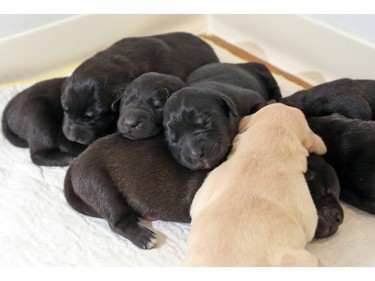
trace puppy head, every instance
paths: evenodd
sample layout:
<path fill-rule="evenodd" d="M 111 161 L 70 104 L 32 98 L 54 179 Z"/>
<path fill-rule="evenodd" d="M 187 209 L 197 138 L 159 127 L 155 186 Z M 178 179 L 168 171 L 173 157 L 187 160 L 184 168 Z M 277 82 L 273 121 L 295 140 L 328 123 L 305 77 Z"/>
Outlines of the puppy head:
<path fill-rule="evenodd" d="M 230 149 L 232 140 L 237 129 L 239 119 L 237 113 L 234 103 L 229 99 L 218 92 L 205 88 L 187 87 L 178 91 L 168 99 L 164 108 L 164 118 L 165 136 L 172 155 L 184 166 L 193 170 L 212 168 L 221 162 L 227 155 Z"/>
<path fill-rule="evenodd" d="M 125 137 L 131 139 L 142 139 L 151 137 L 159 134 L 162 128 L 162 119 L 164 106 L 168 98 L 176 91 L 184 87 L 184 82 L 178 77 L 171 75 L 149 72 L 140 76 L 131 83 L 129 85 L 122 95 L 112 104 L 112 111 L 119 111 L 119 118 L 117 122 L 117 130 Z"/>
<path fill-rule="evenodd" d="M 318 216 L 318 225 L 315 234 L 315 238 L 325 238 L 330 236 L 337 232 L 339 226 L 343 223 L 344 213 L 339 201 L 340 186 L 338 178 L 333 168 L 319 156 L 312 153 L 308 158 L 308 169 L 305 176 L 309 189 L 317 210 Z"/>
<path fill-rule="evenodd" d="M 78 79 L 72 75 L 71 77 L 65 80 L 62 86 L 61 104 L 64 112 L 63 127 L 64 135 L 71 141 L 80 143 L 85 145 L 89 144 L 98 138 L 114 131 L 118 113 L 111 111 L 111 104 L 114 98 L 115 94 L 111 87 L 106 87 L 106 90 L 97 80 L 90 78 L 82 78 Z"/>

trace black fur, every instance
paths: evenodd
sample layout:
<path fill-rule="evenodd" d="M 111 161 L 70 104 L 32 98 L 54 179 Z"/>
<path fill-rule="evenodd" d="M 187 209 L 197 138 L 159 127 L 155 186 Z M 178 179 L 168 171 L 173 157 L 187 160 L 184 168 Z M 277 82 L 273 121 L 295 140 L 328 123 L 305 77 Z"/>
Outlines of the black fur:
<path fill-rule="evenodd" d="M 327 147 L 328 151 L 324 157 L 327 162 L 333 166 L 339 179 L 341 188 L 340 199 L 362 210 L 375 214 L 375 121 L 364 121 L 356 119 L 351 119 L 335 114 L 330 116 L 309 118 L 308 121 L 311 128 L 315 133 L 322 137 Z"/>
<path fill-rule="evenodd" d="M 329 115 L 333 113 L 338 113 L 347 117 L 355 119 L 355 118 L 363 120 L 375 120 L 375 80 L 363 80 L 339 79 L 319 85 L 307 90 L 300 91 L 288 97 L 282 98 L 281 102 L 287 105 L 297 107 L 303 111 L 307 118 L 321 116 Z"/>
<path fill-rule="evenodd" d="M 310 192 L 318 212 L 318 224 L 314 238 L 325 238 L 331 236 L 336 233 L 344 218 L 344 213 L 339 201 L 340 186 L 338 178 L 333 167 L 326 162 L 320 155 L 312 154 L 307 158 L 308 162 L 308 169 L 305 176 L 309 187 Z"/>
<path fill-rule="evenodd" d="M 70 164 L 73 158 L 85 149 L 83 145 L 69 141 L 64 135 L 62 131 L 63 113 L 60 102 L 61 90 L 61 86 L 65 78 L 57 78 L 40 82 L 24 90 L 11 99 L 4 110 L 2 118 L 2 129 L 5 136 L 13 145 L 20 147 L 29 147 L 32 161 L 37 165 L 50 166 L 65 166 Z"/>
<path fill-rule="evenodd" d="M 272 74 L 265 65 L 258 63 L 248 63 L 241 63 L 237 64 L 229 63 L 210 63 L 199 68 L 190 74 L 186 83 L 190 86 L 199 86 L 200 81 L 204 84 L 208 81 L 220 82 L 231 85 L 237 86 L 241 88 L 252 90 L 261 95 L 266 101 L 271 100 L 279 101 L 281 98 L 281 93 L 278 85 Z"/>
<path fill-rule="evenodd" d="M 151 71 L 175 75 L 185 80 L 189 74 L 197 68 L 208 63 L 217 62 L 218 58 L 210 46 L 198 37 L 188 33 L 177 32 L 145 37 L 132 37 L 121 40 L 82 63 L 65 82 L 62 89 L 63 93 L 61 100 L 64 111 L 64 117 L 63 130 L 68 139 L 84 144 L 88 144 L 100 137 L 115 131 L 118 112 L 111 111 L 111 105 L 124 91 L 130 82 L 142 74 Z"/>
<path fill-rule="evenodd" d="M 136 139 L 142 139 L 154 136 L 160 133 L 162 129 L 162 123 L 163 109 L 166 101 L 174 92 L 184 87 L 185 83 L 178 77 L 171 75 L 152 72 L 144 73 L 131 82 L 125 91 L 112 105 L 112 109 L 119 111 L 119 118 L 117 122 L 117 129 L 124 137 L 135 140 Z"/>

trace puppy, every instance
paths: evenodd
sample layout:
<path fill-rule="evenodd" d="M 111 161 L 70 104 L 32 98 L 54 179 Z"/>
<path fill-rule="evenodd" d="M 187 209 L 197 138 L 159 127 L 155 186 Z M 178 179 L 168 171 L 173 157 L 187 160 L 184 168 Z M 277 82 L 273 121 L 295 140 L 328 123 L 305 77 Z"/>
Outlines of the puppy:
<path fill-rule="evenodd" d="M 151 220 L 161 220 L 181 222 L 190 222 L 189 208 L 195 193 L 202 183 L 207 173 L 206 171 L 192 171 L 178 164 L 169 153 L 162 134 L 150 139 L 134 141 L 124 138 L 119 134 L 113 134 L 99 139 L 92 144 L 72 163 L 66 175 L 64 186 L 65 197 L 70 205 L 76 210 L 87 215 L 105 218 L 113 231 L 128 239 L 137 246 L 143 249 L 149 249 L 156 246 L 156 237 L 153 232 L 137 224 L 138 216 Z"/>
<path fill-rule="evenodd" d="M 282 103 L 299 108 L 304 112 L 307 118 L 312 117 L 329 115 L 333 113 L 338 113 L 353 119 L 370 120 L 375 120 L 375 80 L 362 80 L 340 79 L 319 85 L 307 90 L 300 91 L 290 96 L 281 99 Z"/>
<path fill-rule="evenodd" d="M 344 218 L 344 213 L 339 201 L 340 185 L 335 171 L 332 166 L 327 163 L 322 157 L 312 153 L 308 158 L 308 169 L 305 176 L 308 184 L 311 195 L 318 213 L 318 225 L 315 233 L 314 238 L 325 238 L 331 236 L 336 233 Z"/>
<path fill-rule="evenodd" d="M 255 111 L 264 105 L 264 99 L 256 92 L 229 85 L 218 85 L 219 91 L 213 90 L 212 85 L 210 88 L 196 87 L 187 87 L 180 90 L 175 93 L 168 99 L 164 108 L 163 119 L 164 133 L 171 153 L 176 160 L 182 165 L 193 170 L 213 168 L 221 162 L 230 150 L 231 142 L 237 131 L 239 121 L 242 116 Z"/>
<path fill-rule="evenodd" d="M 141 75 L 132 82 L 129 85 L 125 91 L 112 105 L 112 111 L 119 111 L 119 118 L 117 122 L 117 129 L 123 136 L 134 140 L 148 138 L 156 135 L 161 132 L 162 124 L 162 114 L 165 103 L 171 94 L 185 86 L 185 83 L 178 77 L 172 75 L 150 72 Z"/>
<path fill-rule="evenodd" d="M 239 121 L 243 116 L 253 113 L 263 106 L 268 99 L 278 100 L 281 95 L 276 82 L 265 66 L 253 63 L 239 64 L 216 63 L 204 66 L 193 72 L 188 79 L 189 87 L 180 90 L 167 100 L 164 110 L 163 124 L 165 128 L 166 139 L 172 154 L 179 163 L 193 170 L 213 168 L 221 162 L 229 152 L 232 140 L 237 131 Z"/>
<path fill-rule="evenodd" d="M 340 194 L 340 199 L 362 210 L 375 214 L 375 121 L 364 121 L 356 119 L 351 119 L 335 114 L 329 116 L 309 118 L 308 120 L 312 130 L 323 138 L 328 148 L 328 152 L 324 157 L 327 162 L 332 165 L 336 172 L 339 180 L 341 189 Z"/>
<path fill-rule="evenodd" d="M 70 164 L 74 157 L 84 150 L 86 146 L 69 141 L 62 132 L 63 112 L 60 102 L 61 90 L 61 85 L 66 78 L 56 78 L 37 83 L 19 93 L 9 101 L 3 112 L 2 121 L 2 130 L 5 137 L 14 145 L 20 147 L 29 147 L 32 161 L 35 165 L 50 166 L 65 166 Z"/>
<path fill-rule="evenodd" d="M 218 58 L 211 47 L 198 37 L 188 33 L 179 32 L 151 36 L 127 38 L 119 41 L 103 51 L 98 53 L 81 64 L 65 82 L 62 88 L 63 93 L 61 98 L 61 102 L 64 110 L 64 116 L 63 131 L 68 139 L 83 144 L 88 144 L 100 137 L 115 131 L 118 113 L 111 110 L 111 105 L 126 89 L 129 83 L 142 74 L 148 72 L 156 72 L 174 75 L 184 79 L 195 69 L 208 63 L 217 62 Z"/>
<path fill-rule="evenodd" d="M 266 106 L 253 115 L 243 118 L 240 124 L 239 133 L 233 142 L 233 148 L 227 160 L 211 172 L 195 195 L 190 212 L 192 219 L 184 265 L 189 266 L 318 266 L 318 258 L 304 248 L 313 237 L 317 226 L 318 216 L 304 177 L 307 167 L 307 157 L 310 151 L 320 154 L 326 153 L 326 147 L 320 138 L 311 131 L 303 114 L 300 110 L 277 103 Z"/>

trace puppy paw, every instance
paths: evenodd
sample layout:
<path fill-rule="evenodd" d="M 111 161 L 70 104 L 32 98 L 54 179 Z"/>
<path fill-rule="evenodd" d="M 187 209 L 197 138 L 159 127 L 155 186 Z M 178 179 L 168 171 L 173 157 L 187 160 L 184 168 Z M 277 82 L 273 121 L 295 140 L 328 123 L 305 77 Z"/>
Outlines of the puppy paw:
<path fill-rule="evenodd" d="M 155 247 L 157 243 L 157 241 L 156 234 L 148 229 L 140 226 L 137 226 L 136 228 L 131 231 L 131 233 L 129 233 L 127 238 L 133 243 L 137 246 L 142 249 L 151 249 Z"/>

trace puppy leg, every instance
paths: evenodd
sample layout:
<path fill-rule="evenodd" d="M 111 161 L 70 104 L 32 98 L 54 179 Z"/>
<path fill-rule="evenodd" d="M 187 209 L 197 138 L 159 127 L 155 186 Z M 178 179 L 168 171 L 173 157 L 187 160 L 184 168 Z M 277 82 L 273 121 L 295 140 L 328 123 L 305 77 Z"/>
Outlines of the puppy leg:
<path fill-rule="evenodd" d="M 49 104 L 42 101 L 33 103 L 32 107 L 25 107 L 24 118 L 19 122 L 23 125 L 19 129 L 24 135 L 30 148 L 31 159 L 36 165 L 51 166 L 68 166 L 74 158 L 72 156 L 59 150 L 58 145 L 58 139 L 61 129 L 61 118 L 57 116 Z"/>
<path fill-rule="evenodd" d="M 81 144 L 76 142 L 73 142 L 69 141 L 61 131 L 61 132 L 58 137 L 58 148 L 61 152 L 65 153 L 74 157 L 78 156 L 80 153 L 84 151 L 87 146 Z"/>
<path fill-rule="evenodd" d="M 37 141 L 31 140 L 30 145 L 30 149 L 32 161 L 37 165 L 48 166 L 66 166 L 70 165 L 74 158 L 80 154 L 86 147 L 82 144 L 71 142 L 64 136 L 62 132 L 55 136 L 53 135 L 53 131 L 49 128 L 45 128 L 43 137 L 39 137 Z"/>
<path fill-rule="evenodd" d="M 88 205 L 75 193 L 72 182 L 72 177 L 71 175 L 72 171 L 72 167 L 70 167 L 67 172 L 64 181 L 64 195 L 68 203 L 72 208 L 78 212 L 88 216 L 97 217 L 102 217 L 96 212 Z"/>
<path fill-rule="evenodd" d="M 28 142 L 18 137 L 10 128 L 8 124 L 8 119 L 7 121 L 6 113 L 4 113 L 2 121 L 2 130 L 4 135 L 9 142 L 15 146 L 19 147 L 24 148 L 28 147 Z"/>
<path fill-rule="evenodd" d="M 31 149 L 31 158 L 34 164 L 42 166 L 66 166 L 70 165 L 73 160 L 73 156 L 66 153 L 62 152 L 56 148 L 48 149 L 47 147 L 46 149 L 38 150 L 34 151 L 36 150 Z"/>
<path fill-rule="evenodd" d="M 90 173 L 91 177 L 85 177 L 81 175 L 72 178 L 72 183 L 76 194 L 81 198 L 94 210 L 107 220 L 109 225 L 113 231 L 128 239 L 138 247 L 144 249 L 150 249 L 155 247 L 156 243 L 156 234 L 146 228 L 142 227 L 138 224 L 138 218 L 137 214 L 129 205 L 125 198 L 118 190 L 109 177 L 102 171 L 91 171 Z M 73 180 L 79 178 L 83 181 L 77 183 Z"/>
<path fill-rule="evenodd" d="M 59 150 L 56 144 L 56 138 L 55 131 L 52 124 L 46 123 L 36 128 L 34 133 L 30 133 L 28 137 L 29 144 L 30 150 L 31 158 L 34 164 L 44 166 L 66 166 L 70 164 L 73 160 L 73 156 Z"/>

